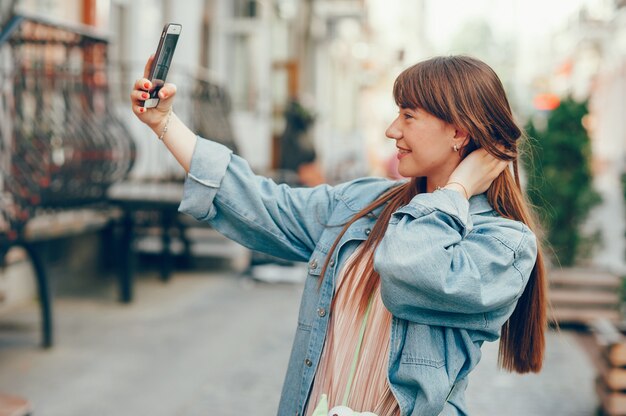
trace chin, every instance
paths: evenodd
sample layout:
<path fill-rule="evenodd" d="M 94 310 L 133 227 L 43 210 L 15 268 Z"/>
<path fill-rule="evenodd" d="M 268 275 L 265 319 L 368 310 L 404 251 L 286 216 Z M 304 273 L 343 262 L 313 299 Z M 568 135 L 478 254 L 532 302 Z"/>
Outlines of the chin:
<path fill-rule="evenodd" d="M 404 170 L 400 170 L 399 168 L 398 172 L 400 176 L 407 178 L 411 178 L 423 176 L 420 172 L 410 171 Z"/>

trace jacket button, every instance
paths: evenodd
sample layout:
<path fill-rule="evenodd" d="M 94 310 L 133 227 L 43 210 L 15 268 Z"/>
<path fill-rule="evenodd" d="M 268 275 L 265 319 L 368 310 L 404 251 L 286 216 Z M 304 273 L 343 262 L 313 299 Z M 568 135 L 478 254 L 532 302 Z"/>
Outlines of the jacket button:
<path fill-rule="evenodd" d="M 320 307 L 320 308 L 317 309 L 318 314 L 320 317 L 324 317 L 326 315 L 326 311 L 325 309 Z"/>
<path fill-rule="evenodd" d="M 335 263 L 335 260 L 333 259 L 331 259 L 329 263 L 330 268 L 331 267 L 334 267 Z"/>
<path fill-rule="evenodd" d="M 309 264 L 309 268 L 312 270 L 316 268 L 318 264 L 317 261 L 317 259 L 312 259 L 314 260 L 311 260 Z"/>
<path fill-rule="evenodd" d="M 305 359 L 305 364 L 307 367 L 311 367 L 312 365 L 312 361 L 309 359 Z"/>
<path fill-rule="evenodd" d="M 365 231 L 365 233 L 368 237 L 370 235 L 371 231 L 370 227 L 369 229 L 368 227 Z"/>

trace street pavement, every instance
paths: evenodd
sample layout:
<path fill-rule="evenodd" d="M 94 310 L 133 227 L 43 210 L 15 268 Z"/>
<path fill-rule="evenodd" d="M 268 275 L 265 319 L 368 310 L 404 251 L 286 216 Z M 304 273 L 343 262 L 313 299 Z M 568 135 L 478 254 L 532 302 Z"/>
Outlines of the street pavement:
<path fill-rule="evenodd" d="M 297 283 L 262 284 L 227 272 L 194 272 L 175 274 L 169 283 L 161 283 L 155 275 L 143 274 L 137 279 L 135 303 L 124 305 L 115 302 L 115 287 L 111 281 L 99 281 L 86 290 L 58 293 L 55 303 L 56 346 L 48 351 L 37 347 L 39 340 L 37 306 L 33 303 L 0 316 L 0 392 L 20 395 L 29 399 L 35 408 L 34 416 L 126 416 L 275 415 L 294 330 L 302 286 Z M 471 377 L 466 399 L 472 415 L 547 416 L 590 416 L 595 414 L 596 401 L 593 389 L 593 368 L 576 340 L 575 332 L 549 333 L 545 369 L 540 375 L 520 376 L 501 372 L 496 368 L 497 344 L 486 344 L 483 348 L 483 360 Z"/>

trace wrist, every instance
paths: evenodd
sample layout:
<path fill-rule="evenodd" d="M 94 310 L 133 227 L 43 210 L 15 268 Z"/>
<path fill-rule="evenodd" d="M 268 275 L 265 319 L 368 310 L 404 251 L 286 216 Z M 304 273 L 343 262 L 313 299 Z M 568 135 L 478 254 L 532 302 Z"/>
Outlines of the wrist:
<path fill-rule="evenodd" d="M 174 116 L 172 107 L 164 114 L 166 115 L 155 124 L 150 126 L 153 131 L 159 140 L 163 140 L 172 120 L 173 116 Z"/>
<path fill-rule="evenodd" d="M 469 200 L 470 196 L 471 196 L 466 186 L 459 182 L 453 181 L 446 183 L 446 185 L 442 188 L 444 189 L 448 189 L 456 191 L 460 193 L 464 198 Z"/>

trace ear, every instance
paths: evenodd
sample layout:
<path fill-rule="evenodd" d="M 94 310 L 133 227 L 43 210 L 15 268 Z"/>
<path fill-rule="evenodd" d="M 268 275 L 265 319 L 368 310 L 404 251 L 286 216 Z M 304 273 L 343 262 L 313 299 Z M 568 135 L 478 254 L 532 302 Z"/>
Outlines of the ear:
<path fill-rule="evenodd" d="M 454 135 L 453 138 L 453 142 L 460 148 L 462 148 L 466 146 L 469 142 L 469 137 L 468 133 L 462 130 L 455 127 Z"/>
<path fill-rule="evenodd" d="M 468 133 L 458 128 L 455 128 L 455 133 L 454 138 L 457 139 L 461 139 L 461 141 L 465 142 L 468 136 Z"/>

